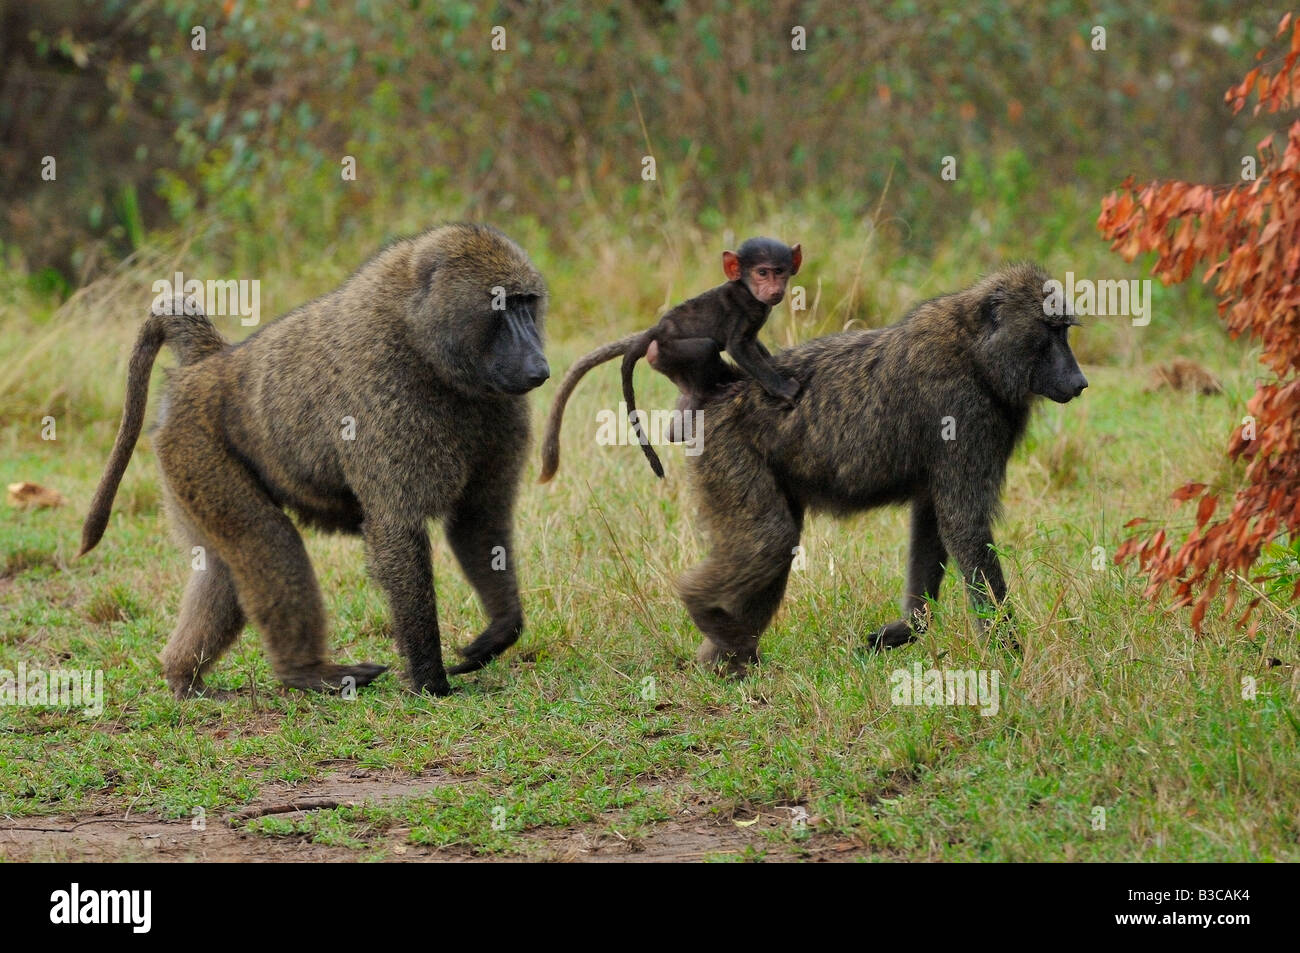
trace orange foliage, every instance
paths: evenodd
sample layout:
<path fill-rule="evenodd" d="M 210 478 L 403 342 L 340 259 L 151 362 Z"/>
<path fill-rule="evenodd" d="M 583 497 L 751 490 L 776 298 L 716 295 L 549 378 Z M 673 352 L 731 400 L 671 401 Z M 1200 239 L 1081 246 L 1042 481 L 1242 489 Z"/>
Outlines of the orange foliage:
<path fill-rule="evenodd" d="M 1277 378 L 1260 386 L 1247 405 L 1255 434 L 1245 422 L 1233 431 L 1226 450 L 1231 458 L 1247 460 L 1246 484 L 1236 492 L 1230 512 L 1211 523 L 1220 501 L 1203 483 L 1189 483 L 1172 494 L 1177 501 L 1199 498 L 1195 530 L 1175 550 L 1162 529 L 1147 538 L 1129 537 L 1119 549 L 1115 562 L 1136 558 L 1149 580 L 1146 596 L 1154 600 L 1168 585 L 1176 606 L 1193 606 L 1191 625 L 1199 632 L 1208 604 L 1226 580 L 1225 613 L 1236 606 L 1238 579 L 1249 571 L 1265 545 L 1286 534 L 1294 538 L 1300 531 L 1300 351 L 1300 123 L 1292 123 L 1280 155 L 1269 137 L 1260 142 L 1256 179 L 1235 186 L 1215 187 L 1182 182 L 1154 182 L 1138 188 L 1131 178 L 1103 201 L 1098 227 L 1119 254 L 1130 261 L 1143 252 L 1157 252 L 1154 273 L 1167 284 L 1187 279 L 1198 264 L 1207 265 L 1203 281 L 1214 280 L 1219 312 L 1233 338 L 1246 333 L 1262 343 L 1261 360 Z M 1288 15 L 1279 23 L 1278 39 L 1290 31 L 1289 49 L 1277 70 L 1258 65 L 1224 96 L 1235 112 L 1241 112 L 1252 93 L 1257 98 L 1254 113 L 1287 111 L 1300 105 L 1300 22 Z M 1260 600 L 1252 597 L 1239 621 L 1244 623 Z M 1147 522 L 1133 519 L 1129 528 Z"/>

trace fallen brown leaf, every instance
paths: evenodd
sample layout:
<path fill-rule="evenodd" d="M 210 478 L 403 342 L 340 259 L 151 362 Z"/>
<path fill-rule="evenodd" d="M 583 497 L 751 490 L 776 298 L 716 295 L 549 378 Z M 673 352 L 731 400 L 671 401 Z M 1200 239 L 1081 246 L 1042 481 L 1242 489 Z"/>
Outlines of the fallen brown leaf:
<path fill-rule="evenodd" d="M 8 484 L 8 502 L 12 505 L 22 507 L 55 507 L 63 504 L 66 500 L 58 491 L 29 482 L 24 481 Z"/>

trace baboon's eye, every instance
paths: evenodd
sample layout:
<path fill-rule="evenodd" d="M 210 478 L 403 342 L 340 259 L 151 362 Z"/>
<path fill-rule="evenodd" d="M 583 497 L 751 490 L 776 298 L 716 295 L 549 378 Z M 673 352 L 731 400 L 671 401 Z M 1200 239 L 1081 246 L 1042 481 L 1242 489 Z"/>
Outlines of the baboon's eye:
<path fill-rule="evenodd" d="M 536 319 L 536 304 L 539 296 L 530 294 L 508 295 L 507 305 L 510 310 L 517 312 L 525 312 L 529 320 L 535 323 Z"/>
<path fill-rule="evenodd" d="M 1002 303 L 1002 299 L 1000 294 L 994 293 L 983 300 L 980 306 L 980 316 L 983 321 L 991 326 L 996 328 L 1000 323 L 1000 307 Z"/>

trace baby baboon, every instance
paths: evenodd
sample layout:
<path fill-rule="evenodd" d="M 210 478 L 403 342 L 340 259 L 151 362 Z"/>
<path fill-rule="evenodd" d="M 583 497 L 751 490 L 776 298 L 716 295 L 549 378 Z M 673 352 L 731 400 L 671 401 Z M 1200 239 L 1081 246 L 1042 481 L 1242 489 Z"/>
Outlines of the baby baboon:
<path fill-rule="evenodd" d="M 386 669 L 378 664 L 339 665 L 328 662 L 324 604 L 300 535 L 284 509 L 311 525 L 363 535 L 371 575 L 388 595 L 396 642 L 407 658 L 414 688 L 444 695 L 449 689 L 441 654 L 426 520 L 441 518 L 451 547 L 491 619 L 452 674 L 478 669 L 515 642 L 523 627 L 512 549 L 512 510 L 530 432 L 525 394 L 550 376 L 540 336 L 547 295 L 544 281 L 520 247 L 486 225 L 445 225 L 387 246 L 336 290 L 293 311 L 231 347 L 201 313 L 150 314 L 131 357 L 123 422 L 83 531 L 81 554 L 93 549 L 105 530 L 113 498 L 142 426 L 151 365 L 164 342 L 175 350 L 181 365 L 170 374 L 154 444 L 164 477 L 165 501 L 184 547 L 203 546 L 206 568 L 195 568 L 185 592 L 177 624 L 162 655 L 165 677 L 178 698 L 202 692 L 204 673 L 234 641 L 248 618 L 262 633 L 277 677 L 292 688 L 327 689 L 366 684 Z"/>
<path fill-rule="evenodd" d="M 566 402 L 581 378 L 592 368 L 623 354 L 622 377 L 624 398 L 632 427 L 656 476 L 663 478 L 663 466 L 641 427 L 636 411 L 632 376 L 636 361 L 648 354 L 651 344 L 700 339 L 713 344 L 712 355 L 704 345 L 678 351 L 679 358 L 697 352 L 707 364 L 704 374 L 713 372 L 721 347 L 769 394 L 791 404 L 800 387 L 795 379 L 784 379 L 772 369 L 771 355 L 756 337 L 773 307 L 783 299 L 789 278 L 798 272 L 802 262 L 801 245 L 788 246 L 771 238 L 750 238 L 735 252 L 723 252 L 724 273 L 729 281 L 668 310 L 652 328 L 607 344 L 581 358 L 566 374 L 553 402 L 543 443 L 543 465 L 540 482 L 548 482 L 555 474 L 559 460 L 559 433 Z M 678 408 L 685 410 L 699 409 L 685 392 Z"/>
<path fill-rule="evenodd" d="M 948 556 L 956 558 L 977 611 L 1005 598 L 1005 587 L 991 532 L 1009 456 L 1024 430 L 1035 394 L 1066 403 L 1088 386 L 1066 341 L 1072 318 L 1044 313 L 1046 274 L 1034 264 L 1008 266 L 965 290 L 921 303 L 896 325 L 871 331 L 834 334 L 781 353 L 772 360 L 778 372 L 802 381 L 802 397 L 792 410 L 780 409 L 749 381 L 739 382 L 737 396 L 710 409 L 708 447 L 692 460 L 693 484 L 711 546 L 708 557 L 683 575 L 677 589 L 691 616 L 706 637 L 698 658 L 740 674 L 757 656 L 758 640 L 780 604 L 807 507 L 843 514 L 891 503 L 912 504 L 911 552 L 902 619 L 885 625 L 872 639 L 875 647 L 893 647 L 910 641 L 926 626 L 926 602 L 936 597 Z"/>

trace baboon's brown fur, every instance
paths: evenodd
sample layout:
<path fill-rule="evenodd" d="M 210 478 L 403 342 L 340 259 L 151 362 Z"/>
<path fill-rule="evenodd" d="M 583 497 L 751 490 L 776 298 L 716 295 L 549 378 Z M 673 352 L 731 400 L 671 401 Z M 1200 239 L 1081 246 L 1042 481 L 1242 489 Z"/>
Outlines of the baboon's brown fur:
<path fill-rule="evenodd" d="M 426 520 L 442 519 L 450 544 L 491 619 L 487 629 L 462 652 L 467 660 L 451 672 L 477 669 L 518 639 L 523 624 L 512 549 L 512 509 L 530 432 L 525 393 L 548 376 L 539 333 L 547 298 L 544 281 L 522 250 L 494 228 L 464 224 L 439 227 L 385 247 L 339 288 L 300 307 L 235 346 L 228 345 L 202 313 L 154 313 L 146 320 L 131 358 L 123 422 L 84 527 L 81 554 L 93 549 L 105 530 L 114 495 L 143 423 L 150 368 L 164 342 L 175 350 L 181 365 L 170 373 L 154 444 L 165 482 L 165 503 L 186 553 L 201 545 L 206 566 L 192 572 L 177 623 L 162 656 L 165 677 L 178 698 L 203 691 L 203 676 L 250 620 L 263 636 L 275 673 L 284 684 L 309 690 L 368 684 L 385 666 L 328 662 L 323 600 L 299 532 L 285 510 L 309 524 L 363 535 L 371 574 L 388 596 L 397 643 L 406 656 L 414 688 L 440 694 L 449 690 L 441 654 Z"/>
<path fill-rule="evenodd" d="M 1030 264 L 1003 268 L 962 291 L 924 302 L 894 327 L 834 334 L 773 356 L 776 372 L 801 381 L 802 393 L 792 409 L 774 403 L 751 381 L 727 384 L 739 393 L 705 409 L 703 453 L 689 458 L 695 495 L 711 547 L 706 559 L 682 575 L 677 592 L 706 638 L 698 658 L 739 675 L 757 658 L 759 639 L 781 602 L 807 508 L 845 514 L 894 502 L 912 505 L 911 553 L 902 617 L 871 636 L 874 646 L 892 647 L 910 641 L 925 624 L 927 602 L 936 597 L 948 557 L 955 557 L 978 611 L 1003 600 L 1006 590 L 991 531 L 1008 458 L 1024 430 L 1035 394 L 1065 403 L 1088 386 L 1065 339 L 1071 318 L 1044 313 L 1044 272 Z"/>

